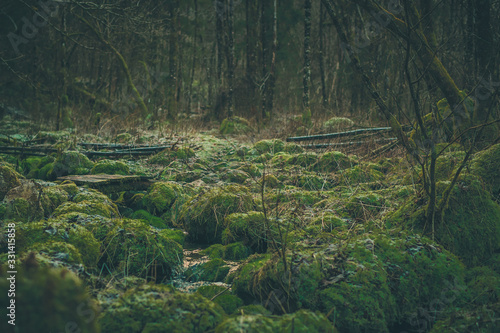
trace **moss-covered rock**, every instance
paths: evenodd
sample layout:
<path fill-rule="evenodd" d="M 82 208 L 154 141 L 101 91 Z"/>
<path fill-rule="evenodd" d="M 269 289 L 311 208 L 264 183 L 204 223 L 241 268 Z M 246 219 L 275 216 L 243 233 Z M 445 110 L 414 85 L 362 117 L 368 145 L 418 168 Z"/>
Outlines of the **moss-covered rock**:
<path fill-rule="evenodd" d="M 262 333 L 283 332 L 289 333 L 296 332 L 307 333 L 311 332 L 318 333 L 336 333 L 337 331 L 324 314 L 319 313 L 306 310 L 300 310 L 292 314 L 288 314 L 278 317 L 269 317 L 261 314 L 249 315 L 244 315 L 233 317 L 227 319 L 217 327 L 215 333 L 224 332 L 249 332 Z"/>
<path fill-rule="evenodd" d="M 254 149 L 260 154 L 269 153 L 273 154 L 284 151 L 285 146 L 285 142 L 281 140 L 277 139 L 274 139 L 270 140 L 262 140 L 254 144 Z"/>
<path fill-rule="evenodd" d="M 436 159 L 435 172 L 435 178 L 438 180 L 446 180 L 450 178 L 455 170 L 462 162 L 466 154 L 464 151 L 455 151 L 446 153 L 440 156 Z"/>
<path fill-rule="evenodd" d="M 73 245 L 81 254 L 83 263 L 88 267 L 95 267 L 100 255 L 100 245 L 91 232 L 81 226 L 74 223 L 68 223 L 55 220 L 37 222 L 26 224 L 18 224 L 16 232 L 16 243 L 18 252 L 23 252 L 44 243 L 51 242 L 61 242 Z"/>
<path fill-rule="evenodd" d="M 130 170 L 128 165 L 121 161 L 107 160 L 101 160 L 95 164 L 91 170 L 91 174 L 109 174 L 126 175 L 130 175 Z"/>
<path fill-rule="evenodd" d="M 0 202 L 4 198 L 8 191 L 15 187 L 20 186 L 21 182 L 20 180 L 24 177 L 9 166 L 5 164 L 0 165 Z"/>
<path fill-rule="evenodd" d="M 187 280 L 195 282 L 200 281 L 219 282 L 223 280 L 227 275 L 230 269 L 223 260 L 219 258 L 216 258 L 204 263 L 195 265 L 188 268 L 185 273 Z"/>
<path fill-rule="evenodd" d="M 385 203 L 385 199 L 381 196 L 375 193 L 365 193 L 356 195 L 349 199 L 345 207 L 352 217 L 358 219 L 368 220 L 373 219 L 375 215 L 379 213 L 384 207 Z"/>
<path fill-rule="evenodd" d="M 22 180 L 20 185 L 10 190 L 4 197 L 4 204 L 6 208 L 5 218 L 6 218 L 18 221 L 27 222 L 35 221 L 49 215 L 52 210 L 52 205 L 50 200 L 43 190 L 43 187 L 39 184 L 29 180 Z"/>
<path fill-rule="evenodd" d="M 220 305 L 224 310 L 228 314 L 233 314 L 237 309 L 243 305 L 243 301 L 238 297 L 228 292 L 226 287 L 214 285 L 208 286 L 203 286 L 197 289 L 197 293 L 208 299 L 216 298 L 213 301 L 213 302 Z"/>
<path fill-rule="evenodd" d="M 350 128 L 354 126 L 354 122 L 351 119 L 343 117 L 333 117 L 329 119 L 323 124 L 323 128 L 328 131 L 336 131 L 342 129 L 346 129 Z"/>
<path fill-rule="evenodd" d="M 74 182 L 67 180 L 63 182 L 57 187 L 67 192 L 70 197 L 73 197 L 80 192 L 80 190 Z"/>
<path fill-rule="evenodd" d="M 127 333 L 156 332 L 200 333 L 212 330 L 223 320 L 224 311 L 221 307 L 198 294 L 186 294 L 174 291 L 171 287 L 159 285 L 145 285 L 132 289 L 123 294 L 106 309 L 99 320 L 102 333 L 127 332 Z"/>
<path fill-rule="evenodd" d="M 195 157 L 196 155 L 195 151 L 191 148 L 186 146 L 184 147 L 180 147 L 175 153 L 175 154 L 178 159 L 185 160 Z"/>
<path fill-rule="evenodd" d="M 182 187 L 179 185 L 172 182 L 157 182 L 150 187 L 147 194 L 143 198 L 143 203 L 147 211 L 156 216 L 161 216 L 164 214 L 163 218 L 168 225 L 176 222 L 183 203 L 185 202 L 186 196 Z"/>
<path fill-rule="evenodd" d="M 62 262 L 66 262 L 70 264 L 84 264 L 82 255 L 81 255 L 79 250 L 73 245 L 69 243 L 54 241 L 49 241 L 41 243 L 35 243 L 25 251 L 30 252 L 34 252 L 40 255 L 48 257 Z"/>
<path fill-rule="evenodd" d="M 49 178 L 51 179 L 72 174 L 88 174 L 94 165 L 94 163 L 88 159 L 88 157 L 78 152 L 74 151 L 68 151 L 61 154 L 56 160 L 53 164 L 52 170 L 50 171 Z"/>
<path fill-rule="evenodd" d="M 214 244 L 207 248 L 200 253 L 207 255 L 212 259 L 216 258 L 220 258 L 234 261 L 246 259 L 252 252 L 252 250 L 241 242 L 232 243 L 227 245 L 218 244 Z"/>
<path fill-rule="evenodd" d="M 240 134 L 244 134 L 248 133 L 253 132 L 253 128 L 251 127 L 249 122 L 245 119 L 240 117 L 235 116 L 233 117 L 224 119 L 221 124 L 219 131 L 221 135 Z"/>
<path fill-rule="evenodd" d="M 50 201 L 51 205 L 51 212 L 60 205 L 65 202 L 69 201 L 69 197 L 68 193 L 59 186 L 47 186 L 43 188 L 43 191 L 46 195 Z"/>
<path fill-rule="evenodd" d="M 492 199 L 490 194 L 485 190 L 485 186 L 479 178 L 469 175 L 463 175 L 457 182 L 451 191 L 450 197 L 442 217 L 442 221 L 439 217 L 435 226 L 435 239 L 448 250 L 459 256 L 467 265 L 473 266 L 488 260 L 500 248 L 500 206 Z M 400 225 L 409 225 L 417 228 L 426 234 L 431 235 L 430 226 L 426 226 L 425 211 L 425 198 L 412 197 L 399 209 L 388 217 L 388 222 Z M 438 201 L 445 189 L 450 185 L 449 181 L 437 182 Z"/>
<path fill-rule="evenodd" d="M 69 213 L 73 212 L 78 213 L 83 213 L 89 215 L 98 215 L 109 218 L 119 216 L 118 211 L 115 204 L 103 202 L 84 200 L 76 203 L 74 202 L 66 202 L 62 204 L 56 208 L 52 215 L 56 217 Z"/>
<path fill-rule="evenodd" d="M 163 229 L 159 231 L 159 234 L 166 238 L 170 239 L 178 243 L 182 246 L 184 245 L 186 234 L 183 230 L 177 229 Z"/>
<path fill-rule="evenodd" d="M 249 177 L 248 173 L 242 170 L 228 170 L 223 176 L 222 178 L 227 181 L 239 184 L 243 184 Z"/>
<path fill-rule="evenodd" d="M 103 251 L 101 262 L 106 264 L 108 268 L 126 273 L 126 275 L 131 275 L 160 281 L 171 276 L 173 270 L 182 260 L 183 255 L 181 246 L 176 242 L 165 235 L 153 229 L 141 220 L 134 220 L 124 219 L 116 221 L 113 229 L 109 231 L 104 240 L 102 245 Z"/>
<path fill-rule="evenodd" d="M 222 234 L 222 239 L 223 243 L 228 244 L 236 242 L 242 242 L 256 252 L 262 252 L 267 249 L 266 222 L 263 212 L 250 211 L 245 213 L 235 213 L 228 215 L 225 219 L 225 223 L 226 227 Z"/>
<path fill-rule="evenodd" d="M 346 155 L 340 152 L 336 151 L 327 152 L 322 154 L 319 158 L 317 162 L 313 167 L 313 170 L 320 172 L 326 172 L 328 173 L 349 168 L 355 164 L 355 162 L 350 160 Z"/>
<path fill-rule="evenodd" d="M 3 319 L 0 324 L 0 331 L 5 332 L 11 332 L 13 327 L 20 332 L 61 332 L 68 329 L 73 331 L 78 330 L 85 333 L 99 332 L 96 322 L 98 314 L 98 309 L 95 303 L 90 297 L 81 281 L 72 273 L 65 269 L 52 269 L 45 267 L 39 267 L 32 254 L 17 270 L 18 272 L 15 279 L 15 298 L 5 297 L 0 298 L 0 304 L 2 309 Z M 11 275 L 6 273 L 7 269 L 3 267 L 0 271 L 0 290 L 3 295 L 7 295 L 10 288 L 10 282 L 7 278 Z M 17 310 L 14 317 L 9 317 L 10 299 L 15 299 L 15 306 Z M 15 318 L 15 327 L 7 321 Z M 20 315 L 21 309 L 30 315 L 24 316 Z"/>
<path fill-rule="evenodd" d="M 384 174 L 371 164 L 365 164 L 361 165 L 358 165 L 348 169 L 343 170 L 339 178 L 340 184 L 350 185 L 364 183 L 378 182 L 384 179 Z"/>
<path fill-rule="evenodd" d="M 130 218 L 135 219 L 143 220 L 145 221 L 152 226 L 153 226 L 160 229 L 164 229 L 168 227 L 167 223 L 165 223 L 165 221 L 159 217 L 154 216 L 148 212 L 144 210 L 140 210 L 133 212 L 130 216 Z"/>
<path fill-rule="evenodd" d="M 124 132 L 124 133 L 117 134 L 114 141 L 120 143 L 127 143 L 131 141 L 133 137 L 131 137 L 133 136 L 129 133 Z"/>
<path fill-rule="evenodd" d="M 472 173 L 481 177 L 495 200 L 500 203 L 500 175 L 499 171 L 500 159 L 500 144 L 497 144 L 490 147 L 489 149 L 482 151 L 474 156 L 471 165 L 471 171 Z"/>
<path fill-rule="evenodd" d="M 180 213 L 179 220 L 188 233 L 188 238 L 194 241 L 211 243 L 212 242 L 220 242 L 222 233 L 224 229 L 224 220 L 227 215 L 237 212 L 245 212 L 251 210 L 254 206 L 253 200 L 249 192 L 245 187 L 236 185 L 214 188 L 205 193 L 199 194 L 184 204 Z"/>

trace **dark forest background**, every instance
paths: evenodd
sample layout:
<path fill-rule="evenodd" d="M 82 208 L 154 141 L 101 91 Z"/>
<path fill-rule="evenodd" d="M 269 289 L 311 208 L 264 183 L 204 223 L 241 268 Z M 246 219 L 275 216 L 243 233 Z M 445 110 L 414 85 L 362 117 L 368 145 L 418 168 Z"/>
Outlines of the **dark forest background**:
<path fill-rule="evenodd" d="M 151 1 L 3 0 L 0 6 L 0 98 L 2 112 L 31 117 L 56 129 L 71 127 L 90 130 L 107 119 L 114 119 L 118 127 L 122 120 L 150 126 L 196 119 L 199 123 L 218 122 L 229 116 L 237 115 L 263 125 L 273 121 L 297 120 L 304 126 L 334 116 L 349 116 L 361 124 L 375 124 L 384 119 L 372 98 L 373 92 L 352 65 L 354 54 L 377 92 L 400 122 L 409 123 L 415 119 L 414 107 L 423 115 L 432 111 L 438 101 L 446 96 L 435 77 L 429 74 L 430 64 L 420 57 L 422 48 L 428 48 L 440 61 L 458 89 L 468 95 L 490 103 L 494 89 L 499 86 L 500 2 L 491 0 L 424 0 L 403 4 L 398 1 L 222 0 Z M 390 29 L 392 21 L 411 22 L 400 34 Z M 341 26 L 335 27 L 325 4 L 331 6 Z M 339 39 L 339 28 L 345 32 L 348 44 Z M 417 42 L 410 44 L 406 37 L 414 33 Z M 494 110 L 487 117 L 498 117 Z"/>

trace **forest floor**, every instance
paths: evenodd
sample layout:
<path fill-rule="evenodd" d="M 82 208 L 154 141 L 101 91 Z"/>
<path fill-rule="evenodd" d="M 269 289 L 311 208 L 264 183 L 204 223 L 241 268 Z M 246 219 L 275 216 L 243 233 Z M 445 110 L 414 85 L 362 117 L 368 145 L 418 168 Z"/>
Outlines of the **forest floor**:
<path fill-rule="evenodd" d="M 445 215 L 432 231 L 425 218 L 426 196 L 421 185 L 421 171 L 400 151 L 373 159 L 328 149 L 305 150 L 302 146 L 273 138 L 252 143 L 211 132 L 164 136 L 150 131 L 135 137 L 125 132 L 110 139 L 61 131 L 36 133 L 35 139 L 55 151 L 44 156 L 0 155 L 0 223 L 4 237 L 0 240 L 1 292 L 6 294 L 10 283 L 2 276 L 17 268 L 15 301 L 18 332 L 40 331 L 127 332 L 498 332 L 500 327 L 500 229 L 499 182 L 500 143 L 474 156 L 454 188 Z M 152 156 L 87 157 L 81 142 L 170 146 Z M 89 174 L 142 175 L 143 183 L 81 186 L 58 177 Z M 460 146 L 453 144 L 437 162 L 439 196 L 465 153 Z M 3 121 L 0 146 L 12 146 L 32 137 L 23 123 Z M 1 332 L 9 332 L 13 328 L 2 315 Z M 1 308 L 9 307 L 9 299 L 2 297 Z M 15 249 L 6 241 L 15 235 Z M 15 261 L 8 254 L 14 249 Z"/>

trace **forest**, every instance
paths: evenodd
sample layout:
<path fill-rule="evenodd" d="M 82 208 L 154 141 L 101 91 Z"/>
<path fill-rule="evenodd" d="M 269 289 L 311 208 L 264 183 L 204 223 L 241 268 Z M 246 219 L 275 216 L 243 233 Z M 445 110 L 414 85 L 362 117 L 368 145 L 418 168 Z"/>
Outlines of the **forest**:
<path fill-rule="evenodd" d="M 349 333 L 500 332 L 500 1 L 490 0 L 181 0 L 157 1 L 104 0 L 1 0 L 0 7 L 0 332 L 152 333 L 157 332 L 328 332 Z"/>

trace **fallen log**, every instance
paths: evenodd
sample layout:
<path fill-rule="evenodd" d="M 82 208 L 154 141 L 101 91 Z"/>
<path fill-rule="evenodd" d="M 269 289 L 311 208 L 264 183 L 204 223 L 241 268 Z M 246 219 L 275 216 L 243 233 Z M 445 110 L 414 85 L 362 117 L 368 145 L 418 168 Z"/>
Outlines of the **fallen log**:
<path fill-rule="evenodd" d="M 343 132 L 324 134 L 314 135 L 310 136 L 290 137 L 285 140 L 288 142 L 295 142 L 308 141 L 321 140 L 337 138 L 346 137 L 359 134 L 373 132 L 387 132 L 391 131 L 391 127 L 382 127 L 378 128 L 371 128 L 361 129 Z"/>

